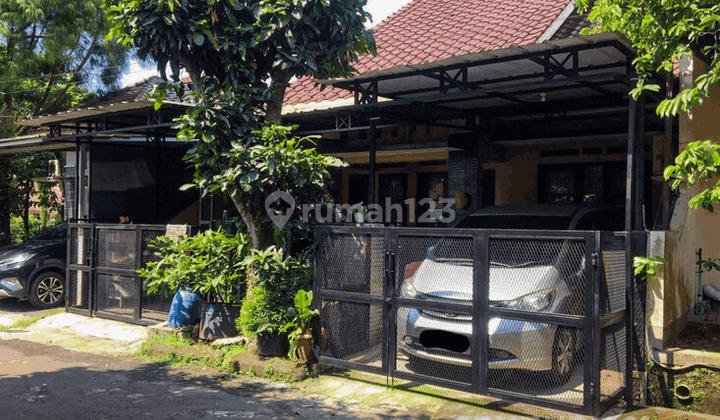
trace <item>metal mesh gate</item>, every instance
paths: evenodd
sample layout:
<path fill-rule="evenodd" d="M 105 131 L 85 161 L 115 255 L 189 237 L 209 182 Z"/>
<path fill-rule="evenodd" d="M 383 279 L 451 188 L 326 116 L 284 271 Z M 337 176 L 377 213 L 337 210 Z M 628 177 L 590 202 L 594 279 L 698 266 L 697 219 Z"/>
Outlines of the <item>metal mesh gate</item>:
<path fill-rule="evenodd" d="M 321 310 L 320 360 L 324 363 L 521 402 L 597 415 L 622 397 L 626 388 L 626 280 L 625 235 L 606 232 L 509 231 L 388 228 L 320 227 L 316 229 L 315 295 Z"/>
<path fill-rule="evenodd" d="M 384 295 L 386 294 L 384 278 L 386 245 L 384 235 L 376 230 L 360 230 L 349 233 L 321 233 L 316 260 L 315 284 L 323 291 L 321 301 L 322 353 L 331 355 L 336 360 L 335 364 L 358 369 L 363 368 L 378 373 L 387 367 L 383 363 L 387 351 L 382 344 L 386 344 L 383 319 L 387 318 Z"/>
<path fill-rule="evenodd" d="M 171 300 L 159 295 L 148 295 L 143 291 L 142 282 L 136 271 L 155 257 L 152 249 L 148 247 L 149 242 L 154 238 L 165 233 L 165 225 L 119 225 L 70 223 L 67 272 L 68 292 L 67 309 L 72 312 L 88 315 L 95 315 L 134 323 L 150 325 L 166 319 Z"/>

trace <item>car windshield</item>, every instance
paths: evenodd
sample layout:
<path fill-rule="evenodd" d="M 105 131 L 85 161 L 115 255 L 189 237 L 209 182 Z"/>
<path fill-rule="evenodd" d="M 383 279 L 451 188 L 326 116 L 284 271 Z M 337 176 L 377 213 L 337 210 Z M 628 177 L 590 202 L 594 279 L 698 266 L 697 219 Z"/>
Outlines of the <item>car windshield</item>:
<path fill-rule="evenodd" d="M 46 229 L 39 234 L 30 239 L 32 240 L 61 240 L 66 238 L 67 228 L 67 223 L 61 223 L 50 227 Z"/>
<path fill-rule="evenodd" d="M 505 267 L 527 267 L 546 264 L 552 264 L 563 247 L 562 242 L 554 239 L 526 238 L 516 239 L 506 238 L 502 239 L 498 238 L 491 242 L 490 253 L 489 257 L 491 265 Z M 486 215 L 475 215 L 469 216 L 459 222 L 454 229 L 501 229 L 540 230 L 567 230 L 571 223 L 571 217 L 560 215 L 513 215 L 490 214 Z M 458 255 L 459 247 L 450 246 L 451 242 L 446 237 L 428 252 L 428 257 L 435 260 L 459 264 L 472 262 L 472 255 Z"/>
<path fill-rule="evenodd" d="M 565 230 L 569 228 L 571 218 L 563 216 L 540 216 L 536 215 L 532 216 L 524 215 L 486 215 L 484 216 L 469 216 L 458 223 L 456 228 L 463 229 L 524 229 L 547 230 Z"/>

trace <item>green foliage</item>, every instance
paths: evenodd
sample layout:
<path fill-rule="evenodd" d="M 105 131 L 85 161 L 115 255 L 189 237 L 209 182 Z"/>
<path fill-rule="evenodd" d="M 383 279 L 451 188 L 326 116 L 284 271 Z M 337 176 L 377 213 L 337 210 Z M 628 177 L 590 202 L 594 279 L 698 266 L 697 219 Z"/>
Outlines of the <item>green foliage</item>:
<path fill-rule="evenodd" d="M 251 283 L 270 287 L 275 294 L 281 295 L 286 303 L 293 302 L 293 297 L 298 290 L 307 288 L 312 283 L 312 269 L 310 256 L 307 251 L 296 256 L 289 255 L 281 248 L 274 246 L 270 246 L 263 250 L 257 250 L 253 249 L 243 262 L 249 274 Z"/>
<path fill-rule="evenodd" d="M 597 25 L 592 31 L 619 31 L 632 42 L 638 54 L 633 64 L 639 76 L 636 87 L 630 94 L 637 99 L 643 91 L 660 91 L 660 86 L 650 81 L 653 73 L 662 70 L 670 74 L 681 58 L 695 54 L 707 64 L 707 70 L 696 76 L 691 88 L 685 89 L 673 97 L 663 100 L 657 108 L 657 114 L 663 117 L 675 116 L 702 103 L 703 99 L 710 96 L 710 87 L 720 86 L 720 1 L 710 0 L 578 0 L 578 8 L 584 11 L 593 5 L 589 18 Z M 716 178 L 720 173 L 720 157 L 718 153 L 719 146 L 709 140 L 689 143 L 685 149 L 676 159 L 676 164 L 665 169 L 665 178 L 676 191 L 683 181 L 690 185 L 700 180 Z M 691 199 L 688 205 L 696 209 L 701 206 L 711 213 L 720 201 L 720 180 Z"/>
<path fill-rule="evenodd" d="M 672 189 L 677 191 L 684 181 L 689 187 L 698 182 L 708 180 L 714 180 L 715 184 L 692 198 L 689 203 L 690 207 L 696 209 L 700 206 L 710 212 L 714 212 L 714 206 L 720 203 L 720 161 L 720 146 L 710 140 L 691 142 L 685 148 L 675 159 L 675 165 L 668 166 L 664 172 L 664 176 Z"/>
<path fill-rule="evenodd" d="M 306 141 L 288 141 L 289 128 L 259 126 L 260 114 L 268 121 L 279 121 L 285 89 L 293 77 L 311 76 L 325 78 L 351 75 L 359 54 L 375 53 L 372 33 L 363 26 L 369 16 L 362 10 L 366 0 L 243 0 L 231 2 L 218 2 L 214 0 L 182 0 L 167 2 L 151 0 L 108 0 L 104 5 L 115 24 L 107 38 L 117 38 L 120 43 L 137 47 L 140 58 L 150 57 L 157 61 L 159 70 L 163 75 L 168 64 L 176 81 L 181 68 L 187 69 L 193 83 L 192 90 L 178 90 L 183 100 L 197 104 L 176 122 L 180 138 L 198 141 L 188 154 L 188 160 L 195 165 L 195 186 L 229 196 L 247 227 L 253 248 L 264 248 L 270 240 L 263 203 L 271 188 L 308 187 L 312 192 L 319 179 L 326 180 L 327 169 L 318 167 L 314 162 L 327 163 L 325 159 L 314 159 L 300 144 Z M 294 171 L 297 184 L 283 177 Z"/>
<path fill-rule="evenodd" d="M 141 58 L 150 57 L 158 62 L 158 69 L 163 75 L 168 64 L 176 78 L 182 66 L 192 74 L 204 74 L 233 89 L 245 86 L 263 86 L 270 81 L 271 76 L 286 72 L 285 83 L 291 78 L 309 75 L 322 78 L 349 74 L 359 54 L 375 51 L 372 34 L 363 27 L 369 15 L 362 10 L 365 0 L 271 0 L 247 0 L 228 2 L 220 2 L 213 0 L 183 0 L 163 2 L 152 0 L 125 0 L 116 3 L 109 1 L 104 4 L 114 24 L 108 35 L 108 39 L 117 38 L 121 43 L 135 45 Z"/>
<path fill-rule="evenodd" d="M 0 108 L 0 116 L 22 116 L 35 115 L 67 109 L 75 96 L 87 94 L 76 85 L 99 75 L 101 82 L 107 86 L 114 84 L 126 63 L 126 49 L 116 44 L 104 42 L 102 38 L 111 26 L 100 7 L 101 0 L 38 0 L 14 1 L 4 0 L 0 4 L 0 58 L 4 65 L 0 67 L 0 95 L 3 99 L 3 104 Z M 0 124 L 6 126 L 13 123 L 12 119 L 5 119 Z"/>
<path fill-rule="evenodd" d="M 76 105 L 91 95 L 79 85 L 98 76 L 103 85 L 111 87 L 121 74 L 126 62 L 126 49 L 116 44 L 103 42 L 102 38 L 110 26 L 99 6 L 100 0 L 26 0 L 22 1 L 0 0 L 0 99 L 0 138 L 24 135 L 28 127 L 19 127 L 16 122 L 22 118 L 63 111 Z M 18 200 L 16 196 L 22 196 L 25 191 L 17 192 L 17 182 L 28 183 L 32 178 L 24 175 L 30 169 L 45 168 L 45 163 L 41 167 L 24 164 L 25 157 L 1 156 L 0 161 L 0 245 L 10 240 L 10 208 L 17 215 L 24 213 L 27 221 L 28 199 Z"/>
<path fill-rule="evenodd" d="M 289 256 L 280 248 L 272 246 L 264 250 L 252 250 L 251 255 L 246 258 L 243 263 L 248 271 L 249 283 L 254 285 L 243 302 L 240 315 L 237 322 L 238 330 L 249 336 L 254 336 L 265 333 L 279 333 L 286 324 L 292 320 L 294 299 L 298 291 L 309 288 L 312 278 L 312 269 L 307 255 L 302 254 L 296 257 Z"/>
<path fill-rule="evenodd" d="M 669 263 L 662 256 L 656 255 L 651 258 L 639 256 L 634 257 L 633 265 L 635 276 L 639 276 L 642 281 L 651 286 L 657 284 L 657 277 L 663 273 L 664 267 Z"/>
<path fill-rule="evenodd" d="M 597 25 L 592 31 L 618 31 L 630 40 L 639 54 L 633 62 L 639 76 L 636 88 L 630 93 L 636 98 L 644 91 L 659 91 L 660 86 L 650 81 L 653 73 L 662 70 L 671 73 L 676 62 L 694 52 L 703 58 L 708 64 L 708 70 L 696 77 L 692 88 L 684 90 L 674 97 L 663 101 L 657 109 L 658 114 L 664 117 L 675 115 L 701 103 L 704 98 L 709 96 L 711 86 L 720 85 L 720 38 L 717 33 L 720 28 L 720 3 L 714 0 L 578 0 L 578 8 L 584 11 L 592 5 L 592 10 L 588 18 Z"/>
<path fill-rule="evenodd" d="M 157 238 L 149 245 L 158 249 L 157 255 L 160 259 L 155 262 L 148 262 L 146 267 L 137 271 L 145 280 L 144 286 L 149 293 L 158 293 L 170 296 L 182 288 L 188 288 L 192 291 L 203 295 L 206 301 L 232 303 L 239 303 L 238 292 L 245 283 L 245 272 L 242 262 L 249 252 L 249 242 L 245 234 L 229 235 L 221 230 L 209 230 L 196 235 L 175 239 L 163 236 Z"/>
<path fill-rule="evenodd" d="M 179 137 L 187 139 L 198 139 L 197 143 L 185 158 L 195 165 L 195 183 L 184 188 L 195 186 L 211 193 L 225 192 L 248 213 L 244 221 L 256 228 L 266 221 L 265 198 L 274 191 L 284 191 L 293 196 L 299 208 L 302 203 L 321 203 L 325 201 L 326 187 L 331 180 L 327 167 L 339 167 L 345 165 L 339 159 L 318 153 L 310 137 L 299 138 L 291 137 L 291 132 L 294 128 L 271 123 L 262 124 L 260 129 L 248 132 L 247 118 L 254 125 L 255 114 L 242 111 L 242 106 L 248 106 L 248 99 L 238 102 L 238 97 L 218 93 L 213 97 L 221 98 L 208 108 L 196 106 L 178 120 Z M 307 228 L 297 216 L 286 225 L 289 230 L 303 231 Z M 231 146 L 220 151 L 216 147 L 219 138 L 230 139 L 234 137 L 241 140 L 226 142 Z M 268 244 L 270 237 L 258 234 L 256 249 Z M 219 119 L 221 123 L 212 123 Z M 251 230 L 251 239 L 255 239 Z"/>
<path fill-rule="evenodd" d="M 320 314 L 318 309 L 310 309 L 313 299 L 313 295 L 312 291 L 299 290 L 296 294 L 294 300 L 294 318 L 283 327 L 279 332 L 285 332 L 289 331 L 288 336 L 291 345 L 290 350 L 290 355 L 294 355 L 295 351 L 298 346 L 298 338 L 306 332 L 312 325 L 313 320 Z"/>
<path fill-rule="evenodd" d="M 65 308 L 55 308 L 57 309 L 48 310 L 39 314 L 41 315 L 26 318 L 22 318 L 13 324 L 5 326 L 0 326 L 0 331 L 5 331 L 17 329 L 23 329 L 31 325 L 40 320 L 48 317 L 54 315 L 65 312 Z"/>
<path fill-rule="evenodd" d="M 39 217 L 29 217 L 29 229 L 26 233 L 24 221 L 21 217 L 13 217 L 11 220 L 11 224 L 12 238 L 15 243 L 23 242 L 43 231 L 47 226 L 51 226 L 59 223 L 63 220 L 60 215 L 56 215 L 48 220 L 45 227 Z"/>
<path fill-rule="evenodd" d="M 26 238 L 32 236 L 30 223 L 32 222 L 29 212 L 30 207 L 35 205 L 41 209 L 43 219 L 52 214 L 61 214 L 63 205 L 56 195 L 53 188 L 57 186 L 57 182 L 38 181 L 38 179 L 45 178 L 49 175 L 48 167 L 51 160 L 58 159 L 53 152 L 35 152 L 33 153 L 20 153 L 8 158 L 7 169 L 9 173 L 8 195 L 9 201 L 8 206 L 11 216 L 16 216 L 23 219 L 23 227 L 25 231 L 22 236 Z M 40 228 L 46 228 L 48 220 L 42 219 Z"/>
<path fill-rule="evenodd" d="M 273 334 L 280 333 L 281 328 L 291 319 L 291 314 L 287 305 L 282 305 L 280 297 L 271 291 L 269 287 L 263 285 L 259 285 L 249 290 L 247 295 L 243 302 L 240 314 L 236 321 L 237 330 L 249 337 L 255 337 L 265 334 Z"/>
<path fill-rule="evenodd" d="M 700 263 L 702 267 L 703 267 L 705 271 L 710 271 L 715 270 L 720 271 L 720 264 L 718 264 L 718 260 L 713 258 L 709 258 L 706 260 L 701 260 Z"/>

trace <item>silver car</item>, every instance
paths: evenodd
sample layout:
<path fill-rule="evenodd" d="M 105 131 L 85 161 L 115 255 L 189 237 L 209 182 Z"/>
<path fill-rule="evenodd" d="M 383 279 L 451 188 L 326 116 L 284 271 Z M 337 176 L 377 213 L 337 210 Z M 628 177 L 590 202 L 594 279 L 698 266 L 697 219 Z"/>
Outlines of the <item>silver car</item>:
<path fill-rule="evenodd" d="M 585 259 L 582 247 L 562 240 L 546 241 L 516 241 L 503 247 L 501 243 L 490 250 L 489 285 L 489 300 L 492 307 L 507 308 L 533 312 L 581 314 Z M 557 381 L 567 381 L 573 372 L 578 353 L 582 347 L 582 337 L 579 330 L 548 324 L 491 317 L 488 324 L 489 342 L 489 368 L 508 368 L 551 372 Z M 472 316 L 409 308 L 398 310 L 399 336 L 398 348 L 413 361 L 423 360 L 471 367 Z M 622 215 L 613 207 L 535 206 L 531 207 L 499 207 L 483 209 L 462 220 L 455 228 L 590 230 L 621 230 Z M 405 279 L 398 293 L 404 298 L 471 305 L 473 289 L 473 261 L 466 256 L 458 257 L 449 243 L 453 238 L 444 238 L 429 249 L 426 259 L 406 265 Z"/>

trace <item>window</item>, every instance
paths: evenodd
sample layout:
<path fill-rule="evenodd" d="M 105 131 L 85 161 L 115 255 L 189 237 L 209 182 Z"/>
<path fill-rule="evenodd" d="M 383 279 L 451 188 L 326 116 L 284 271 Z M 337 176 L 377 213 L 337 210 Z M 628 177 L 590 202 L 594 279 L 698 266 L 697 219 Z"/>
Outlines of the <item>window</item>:
<path fill-rule="evenodd" d="M 623 204 L 625 199 L 626 171 L 625 164 L 621 162 L 604 163 L 555 165 L 541 165 L 538 170 L 538 201 L 546 203 L 587 204 Z"/>

